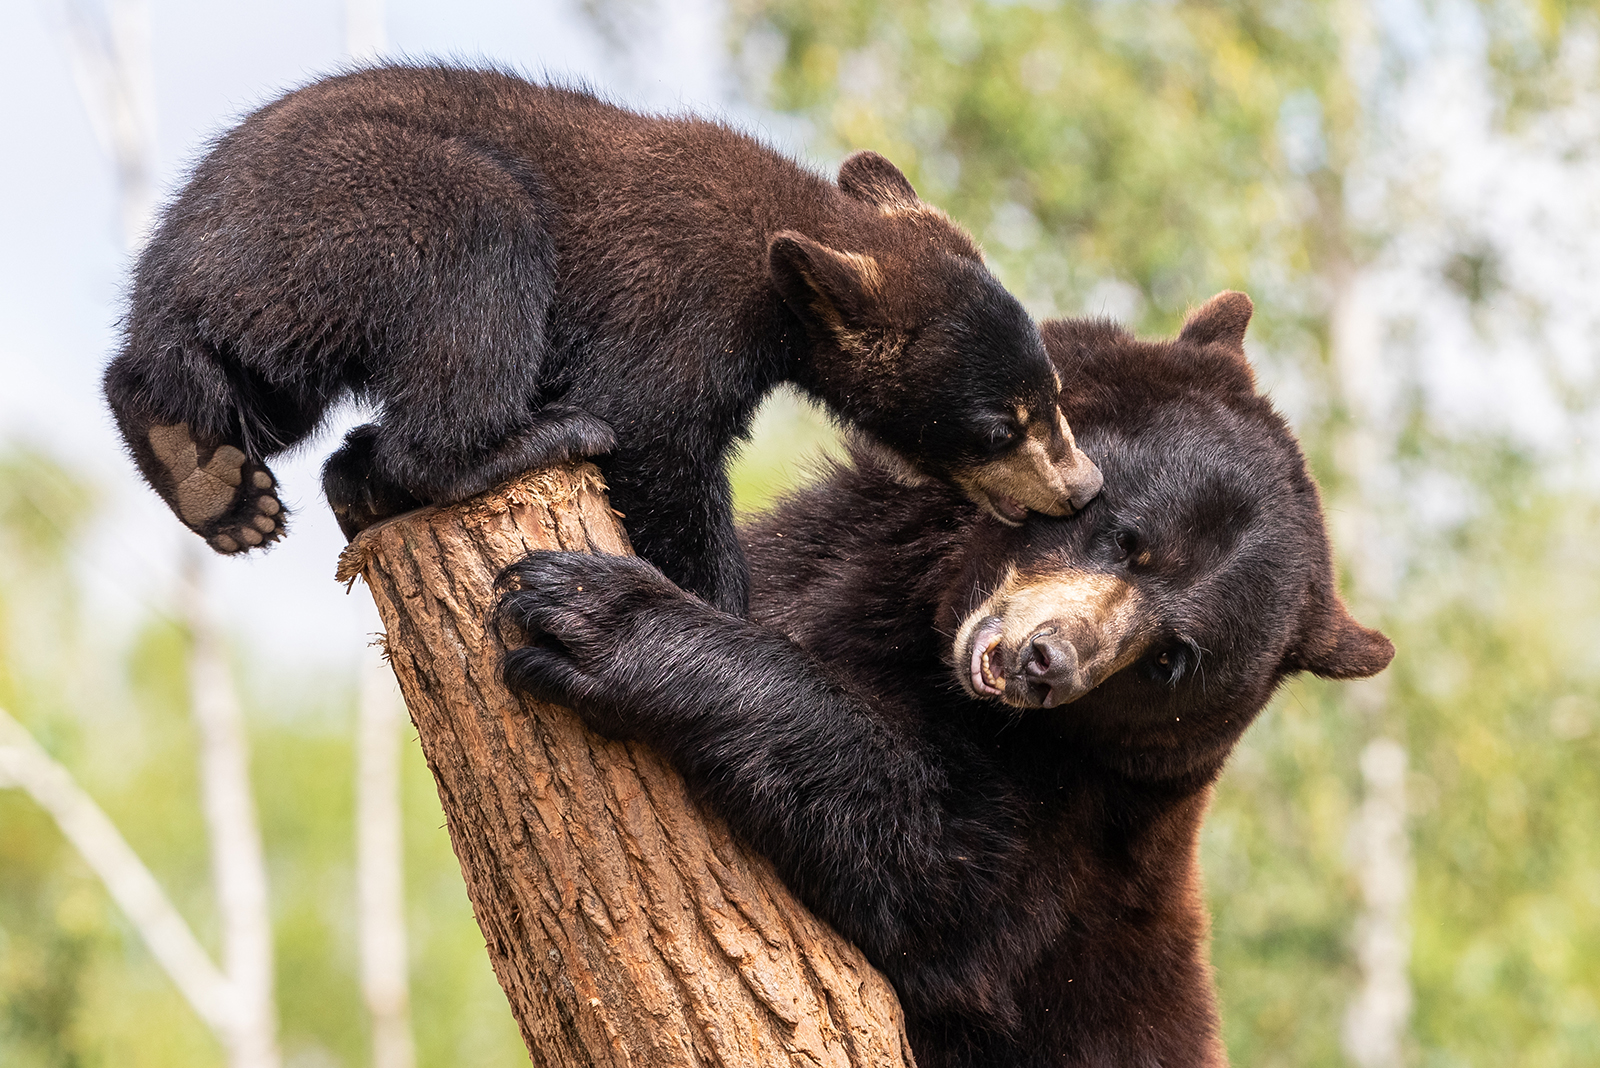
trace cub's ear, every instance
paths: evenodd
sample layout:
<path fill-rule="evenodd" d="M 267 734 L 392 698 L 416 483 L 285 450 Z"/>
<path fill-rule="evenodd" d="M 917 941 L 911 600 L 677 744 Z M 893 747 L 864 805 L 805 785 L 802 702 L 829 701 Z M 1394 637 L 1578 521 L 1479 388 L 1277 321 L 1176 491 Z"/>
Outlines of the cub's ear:
<path fill-rule="evenodd" d="M 1225 291 L 1214 296 L 1189 316 L 1179 335 L 1179 339 L 1199 344 L 1221 343 L 1242 353 L 1244 336 L 1253 312 L 1253 303 L 1245 293 L 1234 291 Z"/>
<path fill-rule="evenodd" d="M 914 189 L 901 171 L 885 157 L 872 151 L 860 151 L 847 158 L 841 166 L 838 177 L 839 188 L 847 195 L 882 209 L 909 208 L 919 205 L 920 201 Z"/>
<path fill-rule="evenodd" d="M 1312 623 L 1313 631 L 1302 636 L 1300 647 L 1287 658 L 1286 665 L 1290 670 L 1306 670 L 1324 678 L 1345 680 L 1370 677 L 1382 671 L 1391 661 L 1395 652 L 1392 642 L 1379 631 L 1365 627 L 1354 620 L 1341 600 L 1335 595 L 1321 613 L 1322 618 Z"/>
<path fill-rule="evenodd" d="M 793 231 L 781 231 L 769 243 L 769 271 L 773 284 L 790 308 L 811 326 L 832 331 L 864 325 L 881 294 L 881 275 L 876 260 L 866 255 L 836 251 Z"/>

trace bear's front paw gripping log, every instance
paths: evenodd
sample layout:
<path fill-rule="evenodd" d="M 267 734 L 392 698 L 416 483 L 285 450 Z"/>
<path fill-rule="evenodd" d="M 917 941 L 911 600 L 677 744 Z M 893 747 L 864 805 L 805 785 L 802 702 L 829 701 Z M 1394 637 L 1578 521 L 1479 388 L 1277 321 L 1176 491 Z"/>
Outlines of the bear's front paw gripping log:
<path fill-rule="evenodd" d="M 232 444 L 208 445 L 197 441 L 186 423 L 151 427 L 147 433 L 148 445 L 168 477 L 159 488 L 184 524 L 204 538 L 213 550 L 227 555 L 273 543 L 284 535 L 286 511 L 278 498 L 272 473 Z"/>
<path fill-rule="evenodd" d="M 564 706 L 576 712 L 590 728 L 607 737 L 621 739 L 633 736 L 622 710 L 604 697 L 611 690 L 603 681 L 583 671 L 571 649 L 547 633 L 535 630 L 523 630 L 528 643 L 508 649 L 503 661 L 502 678 L 508 689 L 543 702 Z"/>
<path fill-rule="evenodd" d="M 607 655 L 618 636 L 640 612 L 688 600 L 687 596 L 650 564 L 637 557 L 537 550 L 509 567 L 499 577 L 501 617 L 530 635 L 543 632 L 580 651 Z"/>
<path fill-rule="evenodd" d="M 504 679 L 510 689 L 577 710 L 592 728 L 612 738 L 634 735 L 626 726 L 622 679 L 616 677 L 620 658 L 637 658 L 639 650 L 628 648 L 631 618 L 659 598 L 675 602 L 687 599 L 654 568 L 638 558 L 543 551 L 532 553 L 503 572 L 498 583 L 503 592 L 497 612 L 509 643 L 524 642 L 506 653 Z"/>

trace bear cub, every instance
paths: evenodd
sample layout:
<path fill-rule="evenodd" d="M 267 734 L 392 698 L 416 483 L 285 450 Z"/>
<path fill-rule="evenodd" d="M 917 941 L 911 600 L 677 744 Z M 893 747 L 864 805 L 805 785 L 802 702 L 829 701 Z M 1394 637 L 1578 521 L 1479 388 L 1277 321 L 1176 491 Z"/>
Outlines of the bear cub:
<path fill-rule="evenodd" d="M 1244 294 L 1224 293 L 1196 311 L 1174 341 L 1140 341 L 1105 321 L 1047 322 L 1044 342 L 1063 380 L 1062 403 L 1082 445 L 1106 474 L 1103 493 L 1071 518 L 1036 515 L 1013 527 L 943 487 L 908 488 L 868 454 L 797 495 L 745 531 L 754 576 L 751 621 L 729 617 L 682 593 L 643 560 L 536 552 L 509 570 L 502 614 L 530 643 L 508 654 L 505 677 L 514 688 L 573 708 L 600 732 L 647 740 L 670 758 L 709 807 L 770 860 L 802 901 L 860 947 L 897 987 L 919 1066 L 1223 1065 L 1196 845 L 1212 787 L 1234 745 L 1283 680 L 1300 671 L 1346 680 L 1382 671 L 1394 652 L 1386 637 L 1352 620 L 1338 596 L 1318 492 L 1292 433 L 1256 388 L 1241 346 L 1252 307 Z"/>
<path fill-rule="evenodd" d="M 324 489 L 347 535 L 410 507 L 461 500 L 531 467 L 596 456 L 636 550 L 683 588 L 736 615 L 746 608 L 748 573 L 733 526 L 725 460 L 766 392 L 787 380 L 817 399 L 902 473 L 956 486 L 1004 523 L 1021 523 L 1029 511 L 1063 515 L 1097 493 L 1101 476 L 1078 449 L 1057 405 L 1060 385 L 1033 322 L 987 270 L 971 237 L 919 197 L 895 166 L 872 152 L 849 157 L 832 184 L 745 135 L 708 120 L 635 115 L 580 91 L 536 85 L 500 71 L 401 65 L 318 80 L 256 111 L 217 142 L 167 211 L 136 266 L 122 349 L 105 372 L 105 392 L 138 468 L 183 522 L 221 553 L 242 552 L 283 536 L 285 513 L 265 461 L 309 437 L 335 402 L 355 394 L 377 406 L 377 420 L 352 432 L 325 466 Z"/>

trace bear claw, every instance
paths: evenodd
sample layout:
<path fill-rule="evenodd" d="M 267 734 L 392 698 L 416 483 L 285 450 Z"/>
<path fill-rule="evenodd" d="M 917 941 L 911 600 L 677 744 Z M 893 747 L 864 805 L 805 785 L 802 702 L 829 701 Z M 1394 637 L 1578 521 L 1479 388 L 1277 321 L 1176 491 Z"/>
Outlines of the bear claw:
<path fill-rule="evenodd" d="M 169 478 L 164 495 L 184 524 L 202 536 L 217 553 L 230 554 L 275 541 L 284 534 L 285 510 L 273 491 L 273 475 L 235 445 L 224 443 L 212 448 L 202 464 L 208 445 L 195 439 L 187 423 L 151 427 L 146 434 L 151 450 Z"/>

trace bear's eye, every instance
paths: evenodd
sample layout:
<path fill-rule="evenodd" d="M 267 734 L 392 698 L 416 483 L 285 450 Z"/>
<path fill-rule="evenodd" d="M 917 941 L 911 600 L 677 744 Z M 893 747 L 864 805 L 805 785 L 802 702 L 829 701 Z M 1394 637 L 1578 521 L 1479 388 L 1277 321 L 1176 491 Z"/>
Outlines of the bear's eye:
<path fill-rule="evenodd" d="M 1200 654 L 1198 647 L 1186 639 L 1180 639 L 1167 645 L 1157 647 L 1142 663 L 1143 673 L 1149 680 L 1168 686 L 1176 686 L 1192 669 L 1199 662 Z"/>
<path fill-rule="evenodd" d="M 1123 562 L 1135 556 L 1140 550 L 1140 540 L 1138 534 L 1130 530 L 1120 530 L 1113 536 L 1116 549 L 1116 558 L 1118 562 Z"/>
<path fill-rule="evenodd" d="M 1003 424 L 994 426 L 989 430 L 987 440 L 988 447 L 993 451 L 998 451 L 1012 444 L 1017 439 L 1017 432 L 1011 427 Z"/>

